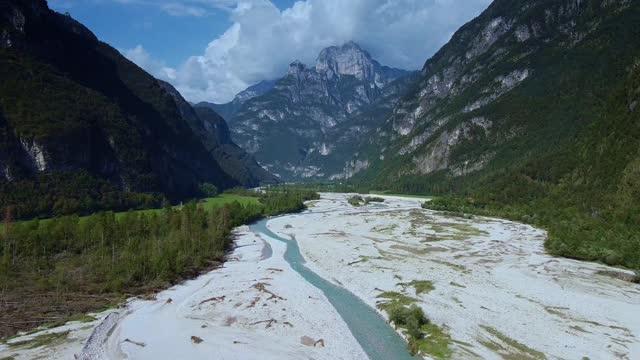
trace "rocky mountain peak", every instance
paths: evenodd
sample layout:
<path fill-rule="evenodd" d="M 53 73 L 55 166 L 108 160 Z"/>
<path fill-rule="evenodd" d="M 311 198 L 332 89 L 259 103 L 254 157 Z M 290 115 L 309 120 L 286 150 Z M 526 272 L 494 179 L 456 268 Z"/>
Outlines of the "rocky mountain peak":
<path fill-rule="evenodd" d="M 296 60 L 290 64 L 289 67 L 288 71 L 288 75 L 292 75 L 296 76 L 303 72 L 306 68 L 306 65 L 304 64 L 299 60 Z"/>
<path fill-rule="evenodd" d="M 285 181 L 299 181 L 313 179 L 342 179 L 351 177 L 355 171 L 361 170 L 369 163 L 352 161 L 353 150 L 360 138 L 370 130 L 381 125 L 388 113 L 417 77 L 411 72 L 384 66 L 372 59 L 371 55 L 354 42 L 348 42 L 342 45 L 325 48 L 320 52 L 315 65 L 306 66 L 299 60 L 290 64 L 287 76 L 282 78 L 268 91 L 246 102 L 228 119 L 234 141 L 254 155 L 261 164 Z"/>
<path fill-rule="evenodd" d="M 352 41 L 350 41 L 340 46 L 334 46 L 323 49 L 319 55 L 316 62 L 316 72 L 326 74 L 328 78 L 338 75 L 351 75 L 360 80 L 369 80 L 375 78 L 376 70 L 380 65 L 371 58 L 370 54 L 362 49 L 359 45 Z"/>

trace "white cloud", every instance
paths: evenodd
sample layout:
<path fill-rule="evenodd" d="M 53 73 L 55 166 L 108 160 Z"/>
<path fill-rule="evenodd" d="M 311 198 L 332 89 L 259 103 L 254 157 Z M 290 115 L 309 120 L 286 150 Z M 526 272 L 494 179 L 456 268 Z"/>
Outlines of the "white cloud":
<path fill-rule="evenodd" d="M 481 12 L 491 0 L 300 0 L 290 8 L 281 11 L 268 0 L 192 0 L 187 3 L 203 6 L 225 8 L 231 6 L 230 15 L 233 25 L 224 33 L 210 43 L 202 54 L 189 57 L 175 72 L 175 76 L 171 81 L 186 98 L 192 101 L 228 102 L 237 92 L 258 81 L 280 77 L 285 73 L 288 64 L 297 58 L 311 65 L 322 48 L 352 40 L 357 42 L 383 64 L 408 69 L 417 69 L 446 42 L 457 28 Z M 140 51 L 132 53 L 142 58 L 136 62 L 155 75 L 171 73 L 168 69 Z"/>
<path fill-rule="evenodd" d="M 158 7 L 171 16 L 176 16 L 180 17 L 191 16 L 201 17 L 209 14 L 211 9 L 221 9 L 230 10 L 231 6 L 235 4 L 236 0 L 111 0 L 118 3 L 125 4 L 140 4 Z M 52 1 L 62 1 L 60 0 L 49 0 Z"/>
<path fill-rule="evenodd" d="M 193 6 L 186 5 L 181 3 L 168 3 L 162 5 L 162 9 L 170 15 L 175 16 L 203 16 L 207 14 L 207 10 L 201 7 Z"/>
<path fill-rule="evenodd" d="M 130 60 L 156 77 L 166 81 L 175 81 L 176 77 L 176 70 L 168 67 L 161 61 L 154 59 L 141 45 L 137 45 L 134 49 L 124 49 L 119 51 Z"/>

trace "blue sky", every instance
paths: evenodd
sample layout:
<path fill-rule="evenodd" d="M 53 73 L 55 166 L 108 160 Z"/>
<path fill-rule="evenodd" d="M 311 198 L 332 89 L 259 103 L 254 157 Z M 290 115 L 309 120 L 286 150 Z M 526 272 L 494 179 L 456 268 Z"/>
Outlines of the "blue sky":
<path fill-rule="evenodd" d="M 75 18 L 91 29 L 100 39 L 119 49 L 131 49 L 141 45 L 156 57 L 162 59 L 170 66 L 176 67 L 189 56 L 201 52 L 207 45 L 211 41 L 220 35 L 232 25 L 228 10 L 216 8 L 202 8 L 206 10 L 205 14 L 197 16 L 181 15 L 172 14 L 159 5 L 151 5 L 147 2 L 96 0 L 49 0 L 49 4 L 52 9 L 61 13 L 68 12 Z M 273 2 L 280 10 L 293 6 L 294 0 L 278 0 Z"/>
<path fill-rule="evenodd" d="M 339 45 L 348 41 L 356 41 L 382 64 L 405 69 L 420 69 L 426 60 L 445 44 L 459 27 L 481 13 L 492 0 L 183 0 L 49 0 L 50 7 L 59 12 L 67 12 L 91 29 L 99 38 L 115 47 L 131 60 L 155 76 L 171 83 L 190 101 L 208 101 L 220 103 L 230 101 L 236 93 L 261 80 L 279 78 L 285 74 L 289 63 L 297 59 L 312 66 L 318 53 L 327 46 Z"/>

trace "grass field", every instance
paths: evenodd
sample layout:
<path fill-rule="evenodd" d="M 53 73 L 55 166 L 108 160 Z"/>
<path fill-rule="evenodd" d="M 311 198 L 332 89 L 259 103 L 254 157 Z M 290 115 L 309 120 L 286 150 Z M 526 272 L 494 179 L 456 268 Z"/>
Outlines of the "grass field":
<path fill-rule="evenodd" d="M 223 206 L 224 204 L 231 203 L 236 201 L 243 205 L 261 205 L 257 197 L 253 197 L 245 196 L 230 194 L 222 194 L 218 196 L 213 198 L 208 198 L 204 200 L 204 205 L 207 210 Z"/>

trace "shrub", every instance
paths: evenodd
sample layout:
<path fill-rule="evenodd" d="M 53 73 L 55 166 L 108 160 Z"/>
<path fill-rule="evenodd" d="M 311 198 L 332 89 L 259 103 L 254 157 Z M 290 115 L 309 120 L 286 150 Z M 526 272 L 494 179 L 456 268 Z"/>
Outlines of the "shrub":
<path fill-rule="evenodd" d="M 422 336 L 421 326 L 429 324 L 429 321 L 421 308 L 414 304 L 409 307 L 401 306 L 395 306 L 390 309 L 389 314 L 389 320 L 394 323 L 398 327 L 402 327 L 407 329 L 407 333 L 411 338 L 420 339 Z"/>
<path fill-rule="evenodd" d="M 355 207 L 361 206 L 366 203 L 365 202 L 364 198 L 358 195 L 355 195 L 349 198 L 348 199 L 348 203 Z"/>

